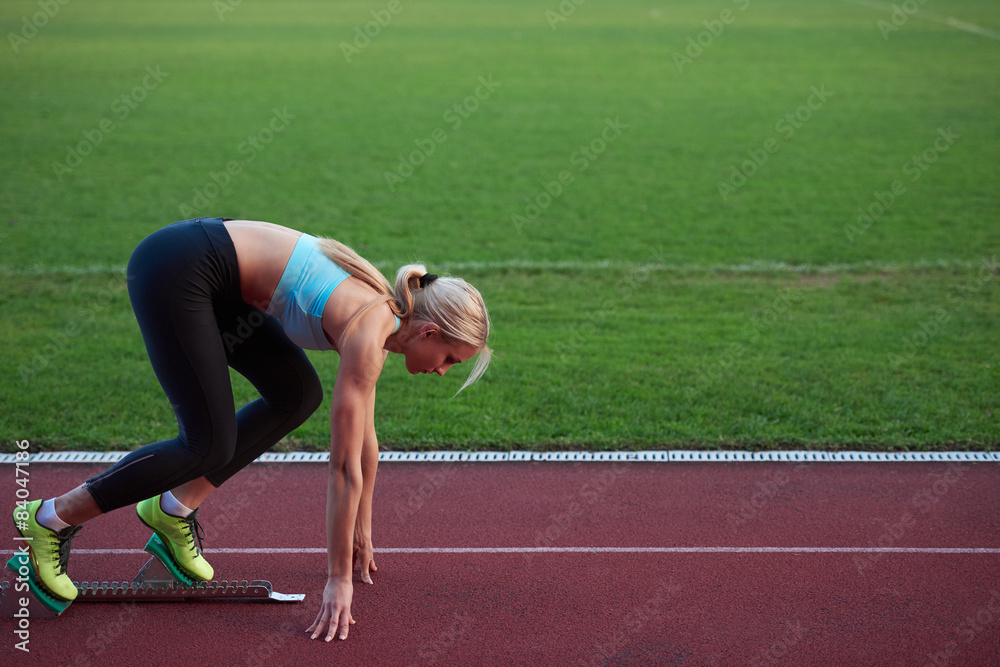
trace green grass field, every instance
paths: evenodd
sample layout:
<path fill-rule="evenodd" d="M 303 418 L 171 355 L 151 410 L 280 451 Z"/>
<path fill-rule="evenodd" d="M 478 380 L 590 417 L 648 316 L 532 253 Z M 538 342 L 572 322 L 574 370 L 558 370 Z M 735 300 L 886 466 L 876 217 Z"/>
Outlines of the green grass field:
<path fill-rule="evenodd" d="M 121 277 L 130 252 L 145 235 L 175 220 L 206 215 L 267 220 L 346 241 L 392 275 L 400 264 L 420 259 L 436 272 L 465 276 L 482 290 L 494 318 L 496 363 L 481 383 L 452 399 L 463 378 L 412 377 L 392 358 L 378 387 L 377 427 L 388 449 L 735 448 L 995 449 L 1000 442 L 1000 194 L 996 174 L 1000 159 L 1000 6 L 991 0 L 933 0 L 913 17 L 876 2 L 766 0 L 643 2 L 318 2 L 161 0 L 154 2 L 0 3 L 5 44 L 0 49 L 0 305 L 3 449 L 24 438 L 40 449 L 125 449 L 175 434 L 172 412 L 149 367 Z M 328 416 L 322 408 L 280 447 L 318 450 L 328 446 Z M 329 388 L 336 371 L 336 354 L 309 353 Z M 250 385 L 233 376 L 239 403 L 252 397 Z"/>

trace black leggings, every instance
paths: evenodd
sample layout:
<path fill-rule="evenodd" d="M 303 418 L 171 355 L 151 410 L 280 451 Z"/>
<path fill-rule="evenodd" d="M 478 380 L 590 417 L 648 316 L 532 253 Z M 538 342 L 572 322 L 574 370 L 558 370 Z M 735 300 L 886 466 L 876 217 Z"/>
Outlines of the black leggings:
<path fill-rule="evenodd" d="M 104 513 L 149 498 L 204 475 L 216 488 L 306 420 L 318 408 L 323 396 L 318 376 L 302 349 L 288 339 L 277 320 L 242 300 L 236 250 L 221 218 L 202 218 L 173 224 L 146 237 L 131 255 L 127 272 L 128 292 L 152 366 L 177 416 L 179 436 L 136 449 L 106 471 L 86 481 L 87 488 Z M 247 378 L 262 396 L 235 411 L 229 366 Z"/>

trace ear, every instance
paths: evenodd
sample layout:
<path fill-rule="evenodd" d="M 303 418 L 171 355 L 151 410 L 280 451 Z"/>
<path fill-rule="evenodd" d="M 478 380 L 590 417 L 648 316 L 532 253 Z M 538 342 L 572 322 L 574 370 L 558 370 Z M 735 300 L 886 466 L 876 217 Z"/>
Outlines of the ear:
<path fill-rule="evenodd" d="M 440 328 L 437 324 L 431 323 L 426 323 L 421 326 L 420 333 L 420 338 L 432 338 L 440 334 Z"/>

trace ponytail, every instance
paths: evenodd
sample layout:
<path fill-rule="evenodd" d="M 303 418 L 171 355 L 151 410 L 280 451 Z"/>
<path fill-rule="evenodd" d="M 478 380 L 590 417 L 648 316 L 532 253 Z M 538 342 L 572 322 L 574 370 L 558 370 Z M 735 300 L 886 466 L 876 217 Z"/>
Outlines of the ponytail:
<path fill-rule="evenodd" d="M 428 273 L 423 264 L 411 264 L 399 268 L 393 288 L 380 271 L 345 244 L 329 238 L 319 238 L 319 247 L 326 256 L 347 272 L 375 290 L 378 296 L 360 309 L 345 326 L 345 333 L 350 332 L 358 320 L 372 308 L 386 302 L 394 314 L 403 320 L 413 317 L 435 323 L 440 327 L 442 338 L 448 343 L 466 344 L 479 349 L 473 370 L 459 392 L 481 377 L 489 365 L 492 353 L 487 343 L 491 326 L 488 313 L 481 295 L 472 285 L 459 278 L 443 277 L 421 284 L 421 278 Z"/>

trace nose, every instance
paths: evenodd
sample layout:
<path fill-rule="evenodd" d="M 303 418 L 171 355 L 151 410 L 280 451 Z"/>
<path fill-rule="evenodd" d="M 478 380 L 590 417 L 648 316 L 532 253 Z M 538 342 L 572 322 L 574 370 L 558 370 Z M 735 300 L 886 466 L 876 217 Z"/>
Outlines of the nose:
<path fill-rule="evenodd" d="M 443 377 L 446 372 L 451 368 L 451 364 L 444 364 L 433 371 Z"/>

